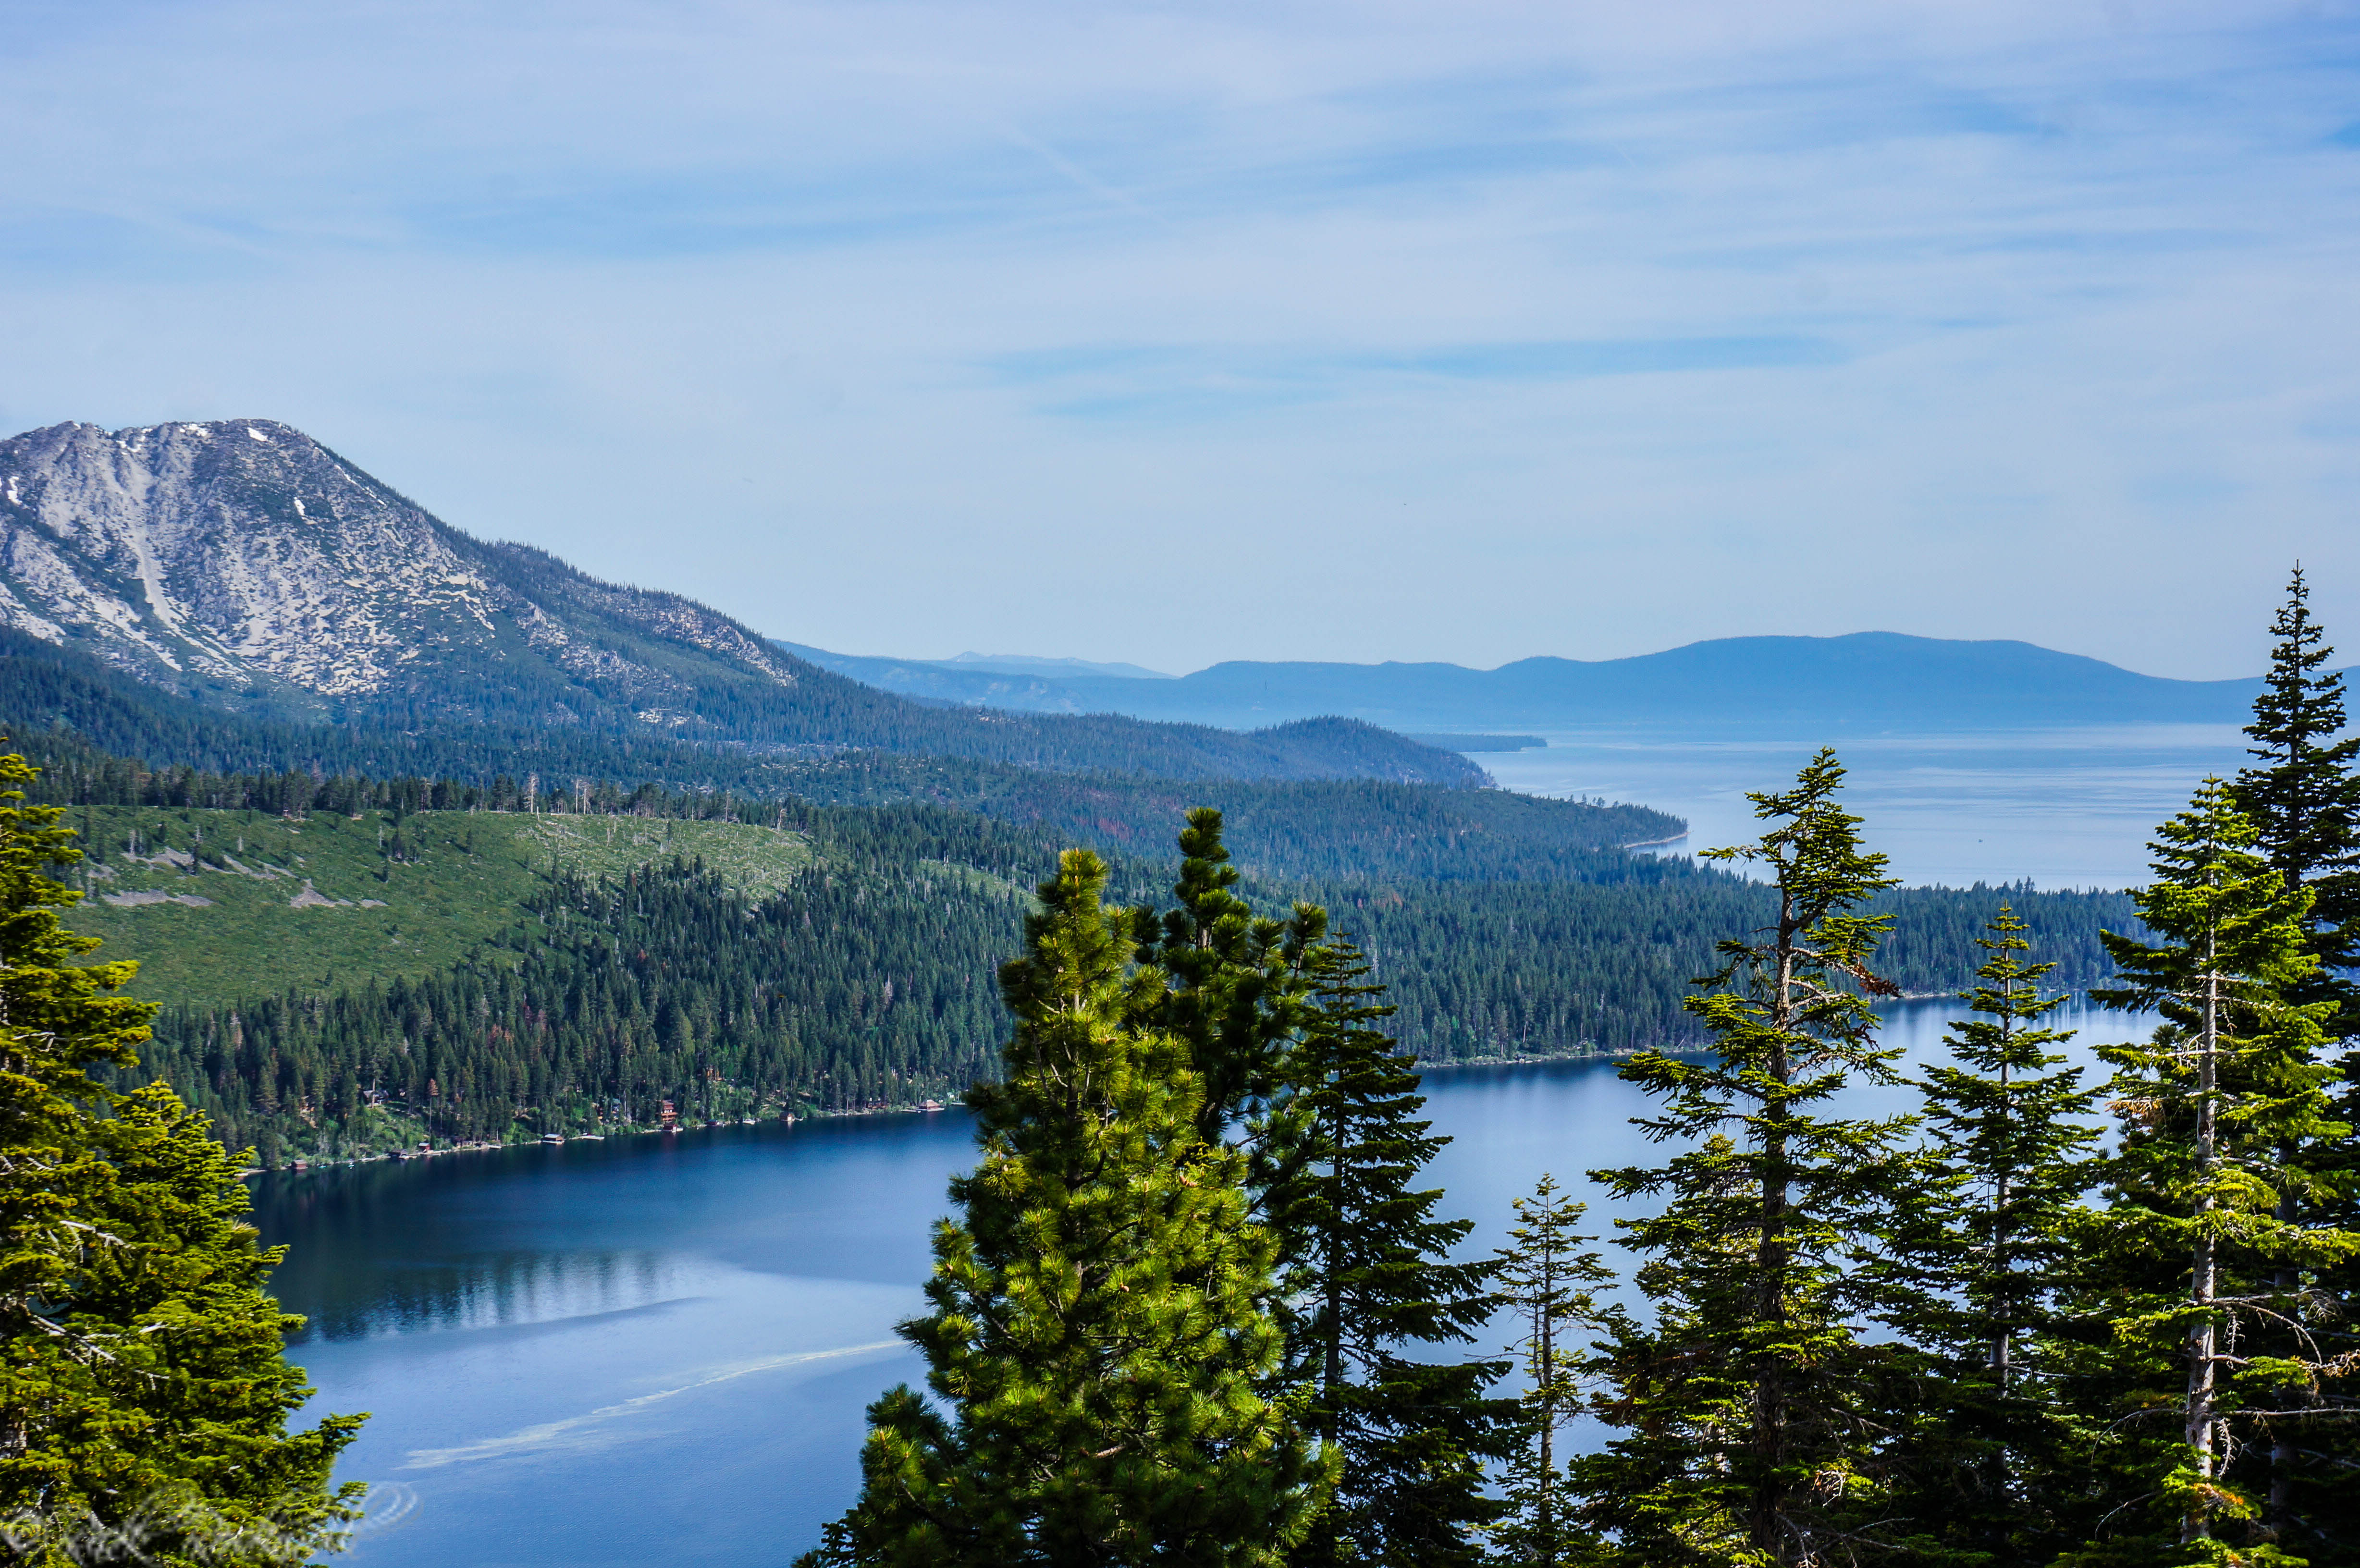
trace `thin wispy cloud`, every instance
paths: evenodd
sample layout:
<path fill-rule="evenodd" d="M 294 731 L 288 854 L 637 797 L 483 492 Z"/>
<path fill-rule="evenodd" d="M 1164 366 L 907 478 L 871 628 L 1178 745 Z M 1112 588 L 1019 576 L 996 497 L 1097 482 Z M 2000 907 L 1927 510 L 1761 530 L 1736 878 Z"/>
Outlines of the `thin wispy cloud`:
<path fill-rule="evenodd" d="M 2350 5 L 1829 4 L 1786 5 L 824 4 L 296 5 L 290 0 L 137 0 L 116 7 L 26 6 L 0 75 L 0 326 L 11 346 L 0 414 L 9 424 L 265 414 L 298 422 L 466 528 L 543 543 L 605 574 L 683 589 L 800 642 L 923 656 L 988 644 L 1189 668 L 1218 658 L 1612 656 L 1721 634 L 1894 629 L 2031 638 L 2187 676 L 2258 669 L 2260 626 L 2292 556 L 2310 561 L 2331 625 L 2360 615 L 2360 551 L 2348 518 L 2360 398 L 2351 276 L 2360 220 L 2360 17 Z M 1177 553 L 1228 563 L 1220 594 L 1170 565 Z"/>

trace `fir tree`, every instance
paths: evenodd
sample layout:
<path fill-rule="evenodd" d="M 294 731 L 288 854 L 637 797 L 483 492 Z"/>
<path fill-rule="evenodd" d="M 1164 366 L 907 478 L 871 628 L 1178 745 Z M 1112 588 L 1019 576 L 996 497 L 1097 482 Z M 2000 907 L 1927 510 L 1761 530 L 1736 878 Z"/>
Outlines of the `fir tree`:
<path fill-rule="evenodd" d="M 1824 749 L 1800 771 L 1794 789 L 1750 796 L 1769 828 L 1756 844 L 1706 853 L 1765 868 L 1777 894 L 1775 923 L 1720 945 L 1726 964 L 1688 1004 L 1712 1037 L 1712 1060 L 1700 1062 L 1649 1052 L 1626 1062 L 1622 1075 L 1665 1100 L 1663 1114 L 1638 1123 L 1655 1139 L 1703 1140 L 1665 1166 L 1593 1172 L 1620 1200 L 1664 1199 L 1660 1214 L 1620 1223 L 1626 1246 L 1648 1256 L 1635 1281 L 1655 1310 L 1652 1326 L 1620 1318 L 1604 1349 L 1600 1414 L 1624 1433 L 1577 1465 L 1592 1522 L 1614 1534 L 1621 1562 L 1660 1568 L 1689 1563 L 1806 1564 L 1852 1543 L 1874 1500 L 1875 1382 L 1888 1356 L 1854 1334 L 1869 1298 L 1852 1263 L 1868 1247 L 1871 1218 L 1895 1183 L 1894 1141 L 1907 1123 L 1830 1116 L 1821 1108 L 1853 1075 L 1890 1083 L 1895 1052 L 1875 1043 L 1875 1018 L 1860 992 L 1892 993 L 1865 965 L 1887 920 L 1854 912 L 1862 902 L 1890 885 L 1884 856 L 1862 851 L 1853 817 L 1835 802 L 1843 769 Z"/>
<path fill-rule="evenodd" d="M 2271 630 L 2275 638 L 2271 666 L 2245 733 L 2257 743 L 2250 749 L 2258 765 L 2240 770 L 2232 791 L 2234 805 L 2254 825 L 2256 845 L 2290 888 L 2308 888 L 2314 898 L 2301 920 L 2307 948 L 2321 963 L 2315 972 L 2291 985 L 2289 999 L 2308 1001 L 2332 997 L 2340 1003 L 2332 1034 L 2352 1033 L 2341 1016 L 2355 1003 L 2355 989 L 2347 971 L 2360 966 L 2360 777 L 2355 773 L 2360 737 L 2339 738 L 2347 720 L 2342 671 L 2322 671 L 2333 652 L 2308 608 L 2308 585 L 2299 565 Z"/>
<path fill-rule="evenodd" d="M 2320 966 L 2284 989 L 2289 1001 L 2333 1001 L 2336 1012 L 2323 1022 L 2327 1034 L 2345 1040 L 2360 1032 L 2360 993 L 2348 971 L 2360 964 L 2360 777 L 2354 772 L 2360 737 L 2338 738 L 2346 722 L 2343 673 L 2324 670 L 2333 651 L 2308 609 L 2308 584 L 2299 565 L 2273 626 L 2273 661 L 2247 731 L 2257 765 L 2241 770 L 2233 789 L 2234 802 L 2255 825 L 2257 846 L 2291 888 L 2308 889 L 2313 903 L 2301 920 L 2307 946 Z M 2333 1473 L 2360 1462 L 2348 1422 L 2284 1420 L 2274 1424 L 2267 1515 L 2274 1530 L 2319 1541 L 2347 1541 L 2346 1560 L 2360 1552 L 2360 1508 Z M 2360 1213 L 2347 1196 L 2360 1181 L 2360 1160 L 2345 1139 L 2279 1150 L 2282 1164 L 2308 1163 L 2346 1197 L 2326 1218 L 2346 1228 L 2360 1227 Z M 2347 1265 L 2326 1270 L 2320 1287 L 2340 1303 L 2339 1326 L 2322 1330 L 2339 1349 L 2360 1347 L 2349 1326 L 2360 1294 L 2360 1268 Z M 2339 1120 L 2350 1123 L 2360 1112 L 2360 1058 L 2345 1052 Z M 2299 1220 L 2294 1183 L 2282 1184 L 2279 1219 Z M 2293 1272 L 2281 1269 L 2280 1288 L 2292 1289 Z M 2299 1392 L 2291 1388 L 2276 1403 L 2290 1403 Z"/>
<path fill-rule="evenodd" d="M 1903 1369 L 1892 1405 L 1900 1495 L 1896 1501 L 1916 1561 L 1966 1565 L 2045 1562 L 2071 1541 L 2060 1535 L 2049 1492 L 2068 1467 L 2069 1431 L 2054 1411 L 2055 1377 L 2042 1353 L 2056 1326 L 2055 1295 L 2076 1261 L 2070 1232 L 2080 1197 L 2095 1181 L 2095 1093 L 2054 1049 L 2072 1035 L 2040 1023 L 2066 996 L 2043 996 L 2039 983 L 2054 965 L 2027 964 L 2027 925 L 2004 906 L 1981 943 L 1990 955 L 1967 999 L 1975 1017 L 1953 1023 L 1947 1038 L 1955 1064 L 1928 1067 L 1922 1084 L 1927 1141 L 1887 1231 L 1881 1273 L 1892 1294 L 1878 1313 L 1920 1355 Z"/>
<path fill-rule="evenodd" d="M 1327 913 L 1316 906 L 1299 903 L 1287 922 L 1259 916 L 1235 888 L 1240 876 L 1223 840 L 1223 814 L 1212 807 L 1190 809 L 1178 842 L 1183 858 L 1175 908 L 1163 915 L 1159 932 L 1140 947 L 1139 960 L 1160 967 L 1169 980 L 1168 991 L 1154 993 L 1147 1019 L 1185 1040 L 1205 1087 L 1198 1121 L 1207 1141 L 1218 1140 L 1231 1126 L 1271 1113 L 1289 1080 L 1285 1062 L 1309 996 L 1305 959 L 1326 930 Z M 1299 1160 L 1299 1121 L 1281 1116 L 1259 1130 L 1252 1142 L 1270 1168 L 1255 1184 L 1264 1186 Z"/>
<path fill-rule="evenodd" d="M 1442 1191 L 1411 1186 L 1445 1142 L 1416 1115 L 1425 1103 L 1413 1062 L 1377 1025 L 1391 1013 L 1363 956 L 1347 942 L 1317 947 L 1305 964 L 1315 990 L 1289 1072 L 1299 1085 L 1294 1102 L 1307 1121 L 1307 1165 L 1273 1203 L 1290 1258 L 1289 1375 L 1312 1389 L 1304 1419 L 1341 1467 L 1333 1499 L 1292 1562 L 1299 1565 L 1474 1563 L 1480 1553 L 1470 1532 L 1500 1511 L 1485 1495 L 1485 1459 L 1501 1456 L 1513 1404 L 1484 1392 L 1507 1368 L 1497 1361 L 1436 1362 L 1415 1358 L 1418 1351 L 1471 1343 L 1492 1311 L 1489 1263 L 1446 1261 L 1473 1223 L 1435 1218 Z"/>
<path fill-rule="evenodd" d="M 1027 926 L 1027 955 L 1004 966 L 1001 985 L 1018 1025 L 1006 1052 L 1004 1082 L 972 1092 L 982 1159 L 951 1191 L 965 1217 L 939 1227 L 927 1314 L 902 1324 L 947 1415 L 903 1387 L 872 1406 L 861 1497 L 807 1563 L 938 1565 L 1276 1563 L 1304 1536 L 1326 1478 L 1288 1416 L 1258 1391 L 1280 1356 L 1280 1335 L 1268 1312 L 1275 1246 L 1247 1214 L 1241 1155 L 1197 1135 L 1202 1090 L 1180 1040 L 1136 1024 L 1162 975 L 1128 965 L 1137 932 L 1131 914 L 1101 907 L 1106 868 L 1087 851 L 1067 851 Z"/>
<path fill-rule="evenodd" d="M 13 755 L 1 758 L 0 890 L 0 1522 L 17 1561 L 49 1568 L 109 1552 L 162 1562 L 296 1563 L 339 1544 L 359 1487 L 331 1491 L 328 1474 L 360 1419 L 335 1417 L 290 1435 L 285 1423 L 311 1391 L 282 1357 L 282 1332 L 300 1322 L 279 1312 L 262 1287 L 279 1255 L 257 1247 L 233 1163 L 204 1123 L 159 1084 L 126 1095 L 104 1089 L 89 1070 L 133 1068 L 151 1007 L 112 995 L 133 977 L 133 964 L 80 963 L 98 943 L 65 930 L 57 912 L 79 898 L 44 870 L 80 858 L 57 809 L 21 805 L 33 770 Z"/>
<path fill-rule="evenodd" d="M 1502 1559 L 1521 1568 L 1566 1568 L 1600 1560 L 1601 1541 L 1583 1522 L 1557 1451 L 1557 1435 L 1583 1406 L 1582 1377 L 1589 1361 L 1575 1337 L 1607 1322 L 1593 1291 L 1612 1278 L 1579 1228 L 1586 1206 L 1565 1196 L 1551 1176 L 1544 1174 L 1531 1197 L 1516 1199 L 1509 1245 L 1496 1255 L 1502 1303 L 1518 1333 L 1508 1347 L 1520 1363 L 1525 1384 L 1510 1427 L 1516 1440 L 1504 1470 L 1503 1516 L 1491 1529 Z"/>
<path fill-rule="evenodd" d="M 2314 968 L 2302 925 L 2311 895 L 2294 887 L 2257 853 L 2256 831 L 2213 779 L 2158 833 L 2154 882 L 2136 896 L 2155 943 L 2109 935 L 2124 984 L 2093 994 L 2101 1002 L 2160 1010 L 2168 1020 L 2149 1042 L 2107 1047 L 2114 1106 L 2125 1123 L 2113 1179 L 2114 1201 L 2091 1238 L 2112 1270 L 2083 1293 L 2082 1306 L 2112 1330 L 2085 1352 L 2080 1380 L 2111 1403 L 2097 1454 L 2116 1507 L 2077 1563 L 2294 1563 L 2274 1541 L 2251 1469 L 2239 1464 L 2279 1421 L 2306 1417 L 2333 1366 L 2311 1333 L 2324 1306 L 2311 1284 L 2319 1269 L 2360 1250 L 2360 1235 L 2286 1216 L 2289 1194 L 2299 1214 L 2323 1197 L 2316 1173 L 2282 1155 L 2349 1130 L 2331 1119 L 2327 1071 L 2314 1060 L 2333 1002 L 2289 1003 L 2285 993 Z"/>

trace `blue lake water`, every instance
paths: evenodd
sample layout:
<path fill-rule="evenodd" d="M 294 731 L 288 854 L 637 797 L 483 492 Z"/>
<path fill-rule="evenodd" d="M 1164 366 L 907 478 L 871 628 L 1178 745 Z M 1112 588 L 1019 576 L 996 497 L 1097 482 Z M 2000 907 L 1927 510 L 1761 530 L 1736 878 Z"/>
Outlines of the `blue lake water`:
<path fill-rule="evenodd" d="M 2141 724 L 2103 728 L 1918 735 L 1896 734 L 1842 735 L 1830 741 L 1849 771 L 1845 796 L 1870 846 L 1891 855 L 1895 873 L 1910 884 L 2032 881 L 2042 887 L 2124 887 L 2146 880 L 2146 845 L 2157 824 L 2182 807 L 2208 773 L 2229 777 L 2247 763 L 2245 737 L 2234 726 Z M 1692 830 L 1681 851 L 1742 843 L 1759 835 L 1745 792 L 1784 789 L 1821 742 L 1816 737 L 1726 738 L 1601 731 L 1550 733 L 1548 748 L 1473 756 L 1503 787 L 1526 793 L 1644 803 L 1688 819 Z"/>
<path fill-rule="evenodd" d="M 919 1308 L 932 1221 L 945 1211 L 945 1181 L 971 1160 L 971 1123 L 953 1112 L 702 1131 L 256 1178 L 257 1218 L 268 1240 L 294 1249 L 274 1282 L 285 1304 L 312 1320 L 292 1348 L 322 1390 L 316 1409 L 375 1412 L 339 1473 L 378 1488 L 353 1561 L 366 1568 L 585 1568 L 667 1561 L 748 1568 L 787 1563 L 853 1496 L 864 1405 L 893 1382 L 920 1377 L 918 1357 L 892 1341 L 891 1323 Z M 1546 1171 L 1579 1190 L 1586 1169 L 1660 1159 L 1627 1121 L 1644 1104 L 1605 1061 L 1442 1072 L 1428 1076 L 1429 1113 L 1453 1141 L 1432 1170 L 1450 1213 L 1478 1221 L 1470 1249 L 1487 1250 L 1502 1237 L 1512 1203 Z M 1916 1003 L 1893 1009 L 1886 1036 L 1921 1060 L 1935 1051 L 1949 1007 Z M 2129 1037 L 2136 1020 L 2087 1013 L 2083 1042 Z M 1863 1088 L 1851 1100 L 1864 1112 L 1907 1109 L 1906 1091 Z"/>

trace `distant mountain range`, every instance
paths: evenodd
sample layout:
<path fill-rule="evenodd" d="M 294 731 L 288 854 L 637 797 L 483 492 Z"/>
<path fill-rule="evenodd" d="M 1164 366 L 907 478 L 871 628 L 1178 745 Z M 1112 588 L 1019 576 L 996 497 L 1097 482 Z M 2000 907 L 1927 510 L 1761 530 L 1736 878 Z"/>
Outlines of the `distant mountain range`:
<path fill-rule="evenodd" d="M 1096 662 L 1069 658 L 1051 658 L 1002 654 L 985 655 L 968 650 L 945 662 L 964 669 L 999 672 L 1072 678 L 1105 677 L 1121 679 L 1170 680 L 1177 677 L 1132 664 Z"/>
<path fill-rule="evenodd" d="M 1463 784 L 1483 779 L 1463 757 L 1393 731 L 1480 745 L 1484 731 L 1765 729 L 1802 734 L 2244 720 L 2259 681 L 2179 682 L 2016 641 L 1944 641 L 1890 633 L 1713 640 L 1636 658 L 1591 662 L 1537 657 L 1483 671 L 1442 663 L 1227 662 L 1175 679 L 1133 666 L 1005 654 L 915 661 L 852 656 L 761 637 L 734 619 L 679 595 L 601 583 L 529 546 L 487 542 L 448 526 L 299 430 L 271 420 L 238 419 L 120 430 L 66 423 L 0 441 L 0 653 L 38 646 L 62 670 L 38 682 L 45 694 L 115 682 L 250 722 L 442 736 L 470 727 L 508 735 L 602 737 L 626 746 L 731 748 L 758 755 L 818 755 L 847 748 L 1177 779 L 1372 778 Z M 0 717 L 21 723 L 36 710 L 13 698 Z"/>
<path fill-rule="evenodd" d="M 1754 728 L 1816 734 L 2078 726 L 2124 723 L 2243 724 L 2261 684 L 2259 678 L 2210 681 L 2165 680 L 2024 642 L 1949 640 L 1874 631 L 1833 637 L 1762 637 L 1710 640 L 1644 656 L 1596 662 L 1536 657 L 1483 671 L 1445 663 L 1224 662 L 1177 679 L 1148 680 L 1021 671 L 1011 659 L 995 670 L 952 661 L 892 660 L 793 648 L 812 664 L 923 700 L 1042 713 L 1107 713 L 1228 726 L 1264 725 L 1318 714 L 1345 716 L 1434 738 L 1490 730 Z"/>
<path fill-rule="evenodd" d="M 1484 777 L 1462 757 L 1351 720 L 1231 729 L 1040 713 L 1010 717 L 915 700 L 815 665 L 770 644 L 730 617 L 679 595 L 604 583 L 531 547 L 483 541 L 447 525 L 299 430 L 268 419 L 236 419 L 110 430 L 67 423 L 0 441 L 0 631 L 56 653 L 31 660 L 59 670 L 0 671 L 1 718 L 82 721 L 27 704 L 121 682 L 252 722 L 442 736 L 464 728 L 805 756 L 857 748 L 1070 770 L 1097 769 L 1174 779 L 1376 779 L 1464 784 Z"/>

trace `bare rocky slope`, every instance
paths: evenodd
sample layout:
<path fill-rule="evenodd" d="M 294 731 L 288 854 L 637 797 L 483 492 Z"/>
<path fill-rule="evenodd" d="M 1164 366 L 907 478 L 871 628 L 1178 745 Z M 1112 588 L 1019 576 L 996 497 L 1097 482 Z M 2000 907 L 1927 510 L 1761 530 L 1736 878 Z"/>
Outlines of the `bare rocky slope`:
<path fill-rule="evenodd" d="M 451 724 L 570 731 L 768 750 L 862 748 L 1183 778 L 1372 778 L 1461 784 L 1482 780 L 1465 760 L 1361 723 L 1334 720 L 1242 732 L 1099 715 L 1056 716 L 962 711 L 883 691 L 780 650 L 730 617 L 679 595 L 601 583 L 530 547 L 484 541 L 448 526 L 300 431 L 272 420 L 232 419 L 119 430 L 68 422 L 0 441 L 0 626 L 93 662 L 117 677 L 254 719 L 418 731 Z"/>

